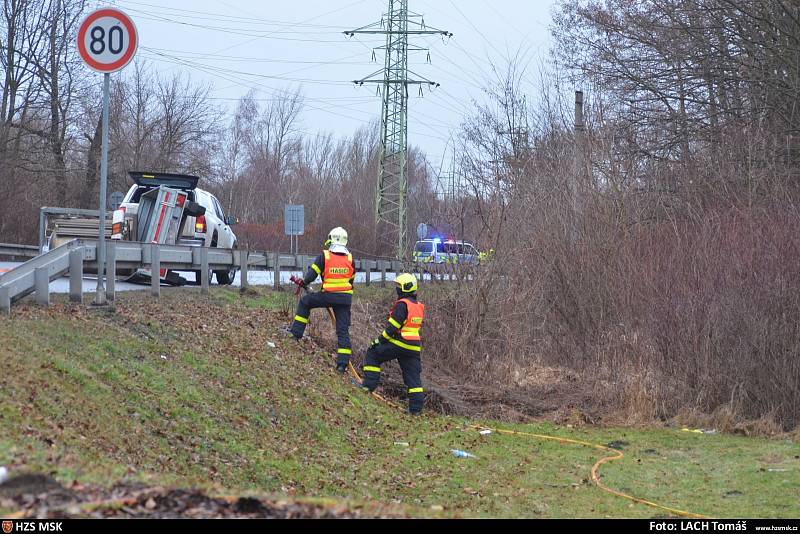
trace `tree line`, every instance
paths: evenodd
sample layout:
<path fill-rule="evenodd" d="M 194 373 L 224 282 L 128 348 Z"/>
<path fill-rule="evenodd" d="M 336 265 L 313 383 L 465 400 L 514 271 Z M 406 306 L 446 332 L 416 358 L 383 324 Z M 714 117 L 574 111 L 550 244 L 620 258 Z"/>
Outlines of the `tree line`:
<path fill-rule="evenodd" d="M 439 365 L 477 379 L 495 398 L 503 392 L 515 403 L 537 414 L 549 396 L 560 393 L 576 406 L 625 421 L 679 418 L 724 429 L 745 428 L 793 429 L 800 423 L 800 252 L 798 194 L 800 117 L 796 100 L 800 89 L 800 4 L 779 0 L 559 0 L 553 9 L 551 60 L 538 65 L 521 60 L 525 51 L 494 68 L 495 78 L 486 82 L 487 98 L 464 123 L 459 142 L 457 197 L 445 204 L 451 221 L 495 248 L 495 258 L 431 308 L 431 320 L 448 326 L 429 331 Z M 575 89 L 583 90 L 585 128 L 576 128 Z"/>
<path fill-rule="evenodd" d="M 377 124 L 368 124 L 345 139 L 327 132 L 309 132 L 303 121 L 304 98 L 299 88 L 283 88 L 264 100 L 253 89 L 236 102 L 230 112 L 211 97 L 211 86 L 194 82 L 184 74 L 161 74 L 155 65 L 136 61 L 112 80 L 110 109 L 109 191 L 126 191 L 131 184 L 126 173 L 131 170 L 174 172 L 200 175 L 200 186 L 216 194 L 227 211 L 242 221 L 237 230 L 241 247 L 288 250 L 288 239 L 283 234 L 283 204 L 305 204 L 307 233 L 299 243 L 310 251 L 319 247 L 330 227 L 346 226 L 362 254 L 388 254 L 377 245 L 373 211 L 378 163 Z M 4 242 L 35 243 L 39 207 L 48 206 L 96 208 L 98 202 L 102 99 L 100 79 L 85 68 L 74 47 L 76 30 L 90 5 L 84 0 L 5 0 L 0 25 L 3 77 L 0 132 L 0 233 Z M 409 156 L 413 222 L 424 220 L 436 203 L 429 166 L 420 150 L 412 149 Z"/>

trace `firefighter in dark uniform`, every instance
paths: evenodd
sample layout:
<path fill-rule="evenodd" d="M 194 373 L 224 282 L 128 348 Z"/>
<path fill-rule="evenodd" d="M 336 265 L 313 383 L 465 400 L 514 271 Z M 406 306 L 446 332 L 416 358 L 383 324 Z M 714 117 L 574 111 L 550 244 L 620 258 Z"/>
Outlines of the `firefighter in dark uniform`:
<path fill-rule="evenodd" d="M 363 370 L 364 376 L 362 387 L 371 392 L 376 389 L 380 381 L 381 365 L 394 359 L 398 360 L 409 399 L 409 413 L 416 415 L 422 412 L 424 401 L 424 392 L 421 380 L 421 342 L 420 331 L 424 317 L 424 305 L 417 300 L 418 281 L 413 274 L 403 273 L 395 280 L 398 299 L 392 307 L 386 328 L 380 337 L 373 341 L 366 354 Z"/>
<path fill-rule="evenodd" d="M 342 373 L 346 371 L 352 352 L 349 331 L 355 270 L 352 257 L 346 246 L 348 238 L 347 233 L 342 227 L 332 229 L 325 244 L 330 247 L 316 258 L 300 284 L 308 287 L 318 276 L 322 276 L 322 288 L 320 292 L 306 294 L 300 299 L 295 317 L 289 331 L 298 340 L 302 338 L 310 316 L 311 308 L 332 308 L 335 317 L 337 341 L 338 343 L 336 369 Z"/>

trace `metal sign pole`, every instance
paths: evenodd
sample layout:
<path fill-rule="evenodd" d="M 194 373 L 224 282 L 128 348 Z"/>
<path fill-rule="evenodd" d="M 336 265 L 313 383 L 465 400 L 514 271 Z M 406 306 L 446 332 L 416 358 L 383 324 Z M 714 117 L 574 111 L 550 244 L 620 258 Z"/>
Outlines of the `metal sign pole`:
<path fill-rule="evenodd" d="M 109 113 L 110 73 L 104 73 L 103 105 L 102 128 L 102 139 L 100 179 L 100 197 L 98 255 L 97 259 L 98 269 L 98 275 L 95 304 L 100 305 L 106 305 L 106 291 L 104 283 L 105 274 L 106 250 L 105 232 L 106 228 L 106 207 L 107 185 L 108 159 Z"/>

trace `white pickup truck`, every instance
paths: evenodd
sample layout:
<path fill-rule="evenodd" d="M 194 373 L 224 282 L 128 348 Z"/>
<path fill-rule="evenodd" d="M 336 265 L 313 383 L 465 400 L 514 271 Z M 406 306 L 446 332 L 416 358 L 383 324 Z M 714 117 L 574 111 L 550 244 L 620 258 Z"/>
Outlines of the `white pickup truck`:
<path fill-rule="evenodd" d="M 197 187 L 200 178 L 195 176 L 167 173 L 131 171 L 128 176 L 135 182 L 124 197 L 119 209 L 124 211 L 124 219 L 135 220 L 139 207 L 139 201 L 142 195 L 162 185 L 186 192 L 188 200 L 196 203 L 205 208 L 205 214 L 194 217 L 190 215 L 185 217 L 180 228 L 177 244 L 235 249 L 237 244 L 236 237 L 230 226 L 237 223 L 235 217 L 226 217 L 220 202 L 210 193 Z M 218 284 L 227 285 L 232 284 L 236 273 L 236 268 L 231 270 L 213 271 Z M 199 281 L 199 272 L 195 272 L 196 278 Z M 135 239 L 128 235 L 127 239 Z"/>

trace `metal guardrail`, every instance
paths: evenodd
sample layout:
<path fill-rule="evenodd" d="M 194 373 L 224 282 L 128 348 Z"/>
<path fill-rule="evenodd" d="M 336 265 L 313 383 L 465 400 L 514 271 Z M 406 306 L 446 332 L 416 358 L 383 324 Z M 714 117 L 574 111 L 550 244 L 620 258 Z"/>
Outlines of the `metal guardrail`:
<path fill-rule="evenodd" d="M 49 305 L 49 282 L 72 270 L 70 262 L 77 258 L 77 254 L 83 254 L 83 248 L 79 242 L 74 241 L 45 254 L 34 258 L 0 276 L 0 311 L 9 311 L 12 303 L 35 291 L 37 295 L 37 302 Z M 80 260 L 82 265 L 82 256 Z"/>
<path fill-rule="evenodd" d="M 273 270 L 273 287 L 280 287 L 280 272 L 286 270 L 305 271 L 313 263 L 315 256 L 187 246 L 181 245 L 163 245 L 124 241 L 108 240 L 107 245 L 107 297 L 110 302 L 114 300 L 116 274 L 118 269 L 136 269 L 145 267 L 156 273 L 163 269 L 200 272 L 201 292 L 207 293 L 209 286 L 209 271 L 236 268 L 241 271 L 241 286 L 243 290 L 249 286 L 247 274 L 251 270 Z M 0 274 L 0 312 L 10 312 L 11 304 L 35 291 L 38 304 L 49 305 L 49 283 L 69 272 L 70 300 L 74 302 L 83 302 L 82 282 L 84 269 L 97 271 L 97 241 L 74 240 L 44 254 L 37 256 L 4 274 Z M 354 263 L 357 271 L 365 273 L 365 284 L 370 285 L 372 272 L 380 273 L 381 284 L 386 284 L 387 272 L 398 273 L 415 269 L 415 264 L 399 261 L 356 259 Z M 160 277 L 151 277 L 151 291 L 154 296 L 160 296 Z M 36 251 L 36 246 L 12 245 L 19 250 Z"/>
<path fill-rule="evenodd" d="M 38 256 L 40 252 L 39 247 L 28 245 L 10 244 L 0 243 L 0 256 L 8 256 L 32 258 Z"/>

